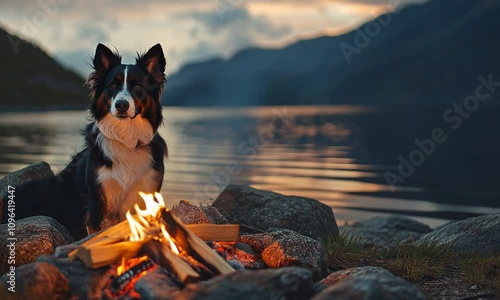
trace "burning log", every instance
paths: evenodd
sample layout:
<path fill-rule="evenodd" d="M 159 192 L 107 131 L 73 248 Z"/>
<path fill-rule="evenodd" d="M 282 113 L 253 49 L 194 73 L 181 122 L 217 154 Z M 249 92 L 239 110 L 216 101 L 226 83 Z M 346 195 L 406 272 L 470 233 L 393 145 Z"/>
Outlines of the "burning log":
<path fill-rule="evenodd" d="M 94 269 L 112 264 L 122 259 L 123 256 L 126 259 L 136 257 L 140 254 L 143 244 L 149 240 L 149 239 L 143 242 L 134 242 L 126 241 L 103 245 L 100 244 L 92 246 L 80 246 L 73 255 L 72 258 L 78 258 L 83 261 L 86 267 Z"/>
<path fill-rule="evenodd" d="M 190 283 L 195 282 L 199 280 L 199 274 L 195 271 L 184 261 L 177 254 L 173 253 L 171 249 L 163 243 L 155 240 L 153 240 L 144 244 L 143 248 L 143 252 L 155 262 L 166 269 L 173 272 L 181 282 L 186 283 Z"/>
<path fill-rule="evenodd" d="M 205 241 L 234 242 L 238 240 L 239 236 L 239 225 L 235 224 L 218 225 L 212 224 L 186 224 L 185 227 L 190 230 L 201 239 Z M 127 237 L 131 235 L 130 226 L 128 220 L 122 222 L 113 226 L 89 240 L 83 243 L 80 247 L 87 247 L 87 248 L 116 243 L 123 241 Z M 77 249 L 69 253 L 68 257 L 75 257 L 78 250 Z M 131 216 L 137 221 L 138 219 L 137 215 Z"/>
<path fill-rule="evenodd" d="M 180 246 L 183 249 L 191 256 L 202 263 L 216 274 L 229 274 L 236 271 L 231 266 L 202 240 L 188 229 L 171 211 L 162 210 L 161 215 L 162 218 L 165 223 L 166 228 L 168 232 Z"/>
<path fill-rule="evenodd" d="M 186 251 L 182 250 L 180 253 L 181 258 L 187 263 L 190 265 L 193 270 L 199 274 L 200 278 L 200 280 L 204 280 L 209 279 L 215 276 L 216 274 L 207 267 L 189 255 Z"/>
<path fill-rule="evenodd" d="M 239 225 L 235 224 L 216 225 L 214 224 L 185 224 L 184 226 L 193 233 L 201 239 L 205 241 L 233 242 L 238 241 L 239 237 Z"/>
<path fill-rule="evenodd" d="M 131 235 L 130 225 L 127 220 L 113 226 L 97 235 L 91 239 L 85 242 L 80 246 L 85 247 L 89 247 L 94 246 L 111 244 L 116 243 L 122 241 L 127 237 Z M 73 256 L 71 252 L 69 256 Z M 134 214 L 134 218 L 138 218 L 135 216 Z"/>
<path fill-rule="evenodd" d="M 97 235 L 84 243 L 78 248 L 69 253 L 68 257 L 75 259 L 78 258 L 84 262 L 87 267 L 92 268 L 98 268 L 116 262 L 121 258 L 120 254 L 123 249 L 127 249 L 128 257 L 134 257 L 139 253 L 143 243 L 139 242 L 130 242 L 125 240 L 131 233 L 130 226 L 127 220 L 120 223 Z M 231 224 L 227 225 L 201 224 L 182 225 L 187 229 L 191 231 L 197 236 L 203 240 L 210 241 L 234 241 L 238 239 L 239 233 L 239 225 L 235 225 Z M 138 217 L 134 216 L 135 220 Z"/>

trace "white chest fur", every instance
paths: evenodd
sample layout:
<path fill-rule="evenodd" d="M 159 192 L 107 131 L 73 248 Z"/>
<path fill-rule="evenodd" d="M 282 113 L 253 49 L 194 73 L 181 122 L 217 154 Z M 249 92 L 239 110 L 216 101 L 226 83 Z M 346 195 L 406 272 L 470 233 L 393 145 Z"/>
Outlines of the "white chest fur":
<path fill-rule="evenodd" d="M 152 168 L 152 157 L 149 148 L 130 148 L 118 141 L 106 138 L 99 134 L 98 141 L 104 155 L 112 161 L 112 166 L 108 167 L 104 166 L 98 169 L 98 181 L 101 185 L 106 199 L 106 222 L 110 225 L 114 224 L 125 219 L 125 215 L 126 211 L 132 208 L 140 199 L 138 192 L 141 191 L 148 193 L 153 193 L 157 187 L 158 173 Z"/>

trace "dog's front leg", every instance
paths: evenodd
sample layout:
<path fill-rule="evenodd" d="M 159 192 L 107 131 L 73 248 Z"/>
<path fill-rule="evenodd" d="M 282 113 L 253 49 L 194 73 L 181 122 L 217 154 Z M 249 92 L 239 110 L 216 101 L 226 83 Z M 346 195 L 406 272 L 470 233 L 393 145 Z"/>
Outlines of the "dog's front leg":
<path fill-rule="evenodd" d="M 87 233 L 91 234 L 100 231 L 102 228 L 104 219 L 105 211 L 105 199 L 100 187 L 96 186 L 89 188 L 90 201 L 88 206 L 86 228 L 87 226 Z"/>

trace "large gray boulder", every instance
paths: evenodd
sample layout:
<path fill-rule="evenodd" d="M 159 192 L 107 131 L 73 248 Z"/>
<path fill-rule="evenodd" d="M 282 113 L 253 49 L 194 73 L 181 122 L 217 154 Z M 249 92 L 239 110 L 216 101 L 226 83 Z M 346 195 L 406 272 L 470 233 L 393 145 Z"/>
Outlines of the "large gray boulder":
<path fill-rule="evenodd" d="M 18 266 L 33 262 L 40 256 L 46 254 L 51 254 L 55 251 L 56 247 L 68 244 L 74 242 L 74 238 L 65 227 L 52 218 L 43 216 L 35 216 L 18 220 L 15 224 L 15 251 L 15 265 Z M 5 242 L 5 246 L 0 247 L 0 273 L 6 272 L 10 266 L 8 259 L 11 255 L 11 249 L 6 246 L 11 242 L 7 239 L 12 236 L 9 235 L 8 224 L 0 224 L 0 240 Z"/>
<path fill-rule="evenodd" d="M 2 218 L 2 207 L 4 201 L 2 197 L 6 196 L 6 192 L 8 191 L 8 187 L 11 186 L 16 187 L 31 181 L 42 179 L 54 176 L 54 174 L 50 167 L 48 163 L 44 162 L 40 162 L 28 166 L 20 170 L 11 173 L 0 180 L 0 221 Z"/>
<path fill-rule="evenodd" d="M 285 196 L 277 193 L 255 189 L 248 186 L 240 186 L 230 185 L 221 193 L 213 204 L 220 212 L 232 222 L 239 223 L 262 230 L 266 230 L 269 228 L 283 228 L 292 230 L 300 234 L 319 240 L 338 236 L 338 229 L 332 208 L 316 200 L 308 198 L 292 196 Z"/>
<path fill-rule="evenodd" d="M 418 245 L 426 244 L 441 245 L 448 245 L 454 251 L 461 253 L 486 253 L 491 252 L 496 253 L 500 253 L 500 213 L 494 213 L 459 221 L 448 223 L 421 237 L 417 242 Z"/>
<path fill-rule="evenodd" d="M 312 300 L 342 299 L 349 300 L 377 300 L 382 299 L 407 300 L 422 300 L 426 298 L 421 291 L 403 279 L 394 275 L 390 272 L 384 269 L 377 267 L 368 266 L 366 267 L 353 268 L 340 271 L 331 274 L 320 283 L 330 286 L 312 298 Z"/>
<path fill-rule="evenodd" d="M 273 232 L 241 236 L 241 241 L 250 245 L 257 255 L 261 257 L 264 263 L 271 268 L 276 268 L 292 266 L 304 267 L 310 270 L 313 274 L 313 279 L 318 280 L 322 278 L 327 272 L 326 253 L 321 243 L 315 240 L 297 233 L 293 231 L 284 229 L 276 229 Z"/>
<path fill-rule="evenodd" d="M 191 300 L 190 299 L 204 300 L 235 299 L 239 300 L 270 299 L 295 299 L 300 300 L 305 299 L 309 299 L 318 291 L 318 286 L 313 282 L 310 271 L 300 268 L 282 268 L 275 270 L 238 271 L 229 275 L 216 277 L 210 280 L 201 282 L 197 284 L 189 284 L 177 294 L 177 299 Z"/>
<path fill-rule="evenodd" d="M 364 221 L 358 222 L 352 225 L 347 225 L 340 228 L 340 233 L 349 238 L 356 240 L 356 242 L 366 247 L 370 247 L 375 246 L 387 248 L 395 246 L 405 241 L 414 241 L 419 239 L 421 235 L 431 232 L 432 230 L 429 226 L 408 218 L 402 216 L 392 215 L 394 216 L 382 217 L 377 217 Z"/>
<path fill-rule="evenodd" d="M 11 173 L 0 180 L 0 195 L 4 194 L 7 190 L 9 185 L 16 187 L 25 183 L 32 181 L 50 177 L 54 176 L 54 174 L 50 167 L 48 163 L 43 161 L 44 162 L 35 163 L 17 171 Z"/>

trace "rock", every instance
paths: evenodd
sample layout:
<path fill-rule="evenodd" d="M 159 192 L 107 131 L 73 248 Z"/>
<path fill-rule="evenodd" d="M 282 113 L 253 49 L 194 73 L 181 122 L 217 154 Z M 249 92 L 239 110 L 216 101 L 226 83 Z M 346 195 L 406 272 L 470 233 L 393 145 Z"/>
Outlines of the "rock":
<path fill-rule="evenodd" d="M 79 248 L 79 245 L 77 245 L 73 243 L 74 244 L 64 245 L 60 246 L 56 248 L 53 254 L 56 258 L 64 258 L 68 257 L 69 253 Z"/>
<path fill-rule="evenodd" d="M 17 266 L 33 262 L 41 255 L 46 254 L 52 254 L 57 247 L 71 243 L 75 240 L 66 228 L 52 218 L 43 216 L 35 216 L 16 221 L 15 238 L 18 238 L 15 242 L 15 265 Z M 7 259 L 10 255 L 10 250 L 6 247 L 0 247 L 0 273 L 6 272 L 9 267 Z M 8 224 L 0 224 L 0 240 L 8 242 L 9 235 Z"/>
<path fill-rule="evenodd" d="M 318 292 L 321 287 L 313 283 L 311 272 L 305 269 L 299 268 L 283 268 L 275 270 L 238 271 L 229 275 L 221 276 L 196 284 L 189 284 L 177 295 L 177 299 L 185 299 L 183 300 L 195 299 L 199 300 L 204 299 L 208 300 L 229 299 L 236 299 L 241 300 L 252 299 L 298 299 L 296 300 L 308 299 Z"/>
<path fill-rule="evenodd" d="M 3 200 L 2 198 L 8 190 L 8 186 L 16 187 L 28 182 L 36 180 L 54 176 L 54 174 L 50 167 L 48 163 L 44 162 L 40 162 L 28 166 L 20 170 L 11 173 L 0 180 L 0 221 L 2 218 L 2 210 Z"/>
<path fill-rule="evenodd" d="M 413 241 L 419 239 L 421 235 L 432 231 L 431 227 L 406 217 L 393 215 L 395 216 L 381 217 L 377 217 L 350 225 L 340 227 L 340 233 L 350 238 L 352 238 L 362 245 L 366 247 L 378 246 L 387 248 L 395 246 L 405 241 L 411 240 Z"/>
<path fill-rule="evenodd" d="M 35 263 L 24 265 L 15 269 L 15 294 L 7 290 L 8 286 L 7 285 L 10 278 L 7 273 L 1 277 L 0 290 L 0 299 L 67 299 L 69 295 L 70 289 L 67 278 L 54 266 L 45 262 L 39 262 Z"/>
<path fill-rule="evenodd" d="M 55 175 L 47 162 L 40 162 L 28 166 L 24 168 L 17 171 L 11 173 L 0 180 L 0 195 L 5 193 L 7 190 L 9 185 L 16 187 L 25 183 L 36 180 L 51 177 Z"/>
<path fill-rule="evenodd" d="M 229 222 L 226 217 L 223 216 L 218 210 L 218 209 L 212 206 L 204 206 L 206 207 L 201 207 L 201 208 L 209 219 L 211 224 L 229 224 Z"/>
<path fill-rule="evenodd" d="M 189 202 L 185 200 L 181 200 L 177 206 L 172 209 L 173 213 L 185 224 L 203 224 L 210 223 L 209 219 L 201 208 L 193 205 L 189 203 Z"/>
<path fill-rule="evenodd" d="M 297 266 L 309 269 L 313 274 L 313 279 L 318 280 L 324 276 L 327 272 L 326 255 L 325 251 L 320 242 L 290 230 L 282 229 L 267 233 L 242 236 L 241 241 L 249 244 L 252 248 L 262 259 L 267 266 L 273 268 L 277 268 L 291 266 Z"/>
<path fill-rule="evenodd" d="M 249 245 L 245 243 L 240 242 L 236 242 L 235 244 L 235 248 L 236 248 L 247 253 L 251 255 L 255 255 L 255 253 L 250 245 Z"/>
<path fill-rule="evenodd" d="M 229 223 L 225 217 L 214 207 L 203 207 L 195 206 L 185 200 L 181 200 L 177 206 L 172 210 L 181 220 L 185 224 L 225 224 Z"/>
<path fill-rule="evenodd" d="M 448 223 L 423 236 L 417 241 L 417 245 L 427 244 L 444 245 L 448 245 L 454 251 L 461 253 L 489 253 L 487 252 L 498 253 L 500 250 L 500 213 L 494 213 L 459 221 Z"/>
<path fill-rule="evenodd" d="M 427 299 L 421 291 L 403 279 L 394 275 L 388 271 L 382 268 L 369 266 L 367 267 L 354 268 L 336 272 L 331 274 L 320 282 L 329 286 L 311 299 L 313 300 L 340 299 L 355 300 L 402 299 L 414 300 Z"/>
<path fill-rule="evenodd" d="M 338 236 L 338 229 L 332 208 L 316 200 L 307 198 L 292 196 L 287 196 L 267 191 L 259 190 L 246 186 L 240 186 L 230 185 L 221 193 L 213 204 L 220 212 L 232 222 L 242 224 L 264 230 L 272 227 L 289 229 L 301 234 L 312 238 L 316 240 L 325 239 Z"/>
<path fill-rule="evenodd" d="M 154 271 L 150 272 L 144 276 L 135 284 L 135 288 L 136 292 L 140 294 L 140 299 L 149 299 L 153 300 L 158 299 L 175 299 L 179 289 L 165 272 L 162 268 L 158 267 Z"/>
<path fill-rule="evenodd" d="M 70 287 L 70 294 L 63 299 L 103 299 L 103 294 L 106 294 L 106 290 L 110 281 L 109 280 L 112 275 L 116 274 L 114 270 L 106 267 L 95 269 L 90 269 L 85 267 L 84 263 L 79 260 L 57 258 L 51 255 L 42 255 L 37 260 L 37 262 L 43 262 L 48 263 L 54 266 L 68 279 L 68 283 Z"/>

